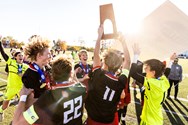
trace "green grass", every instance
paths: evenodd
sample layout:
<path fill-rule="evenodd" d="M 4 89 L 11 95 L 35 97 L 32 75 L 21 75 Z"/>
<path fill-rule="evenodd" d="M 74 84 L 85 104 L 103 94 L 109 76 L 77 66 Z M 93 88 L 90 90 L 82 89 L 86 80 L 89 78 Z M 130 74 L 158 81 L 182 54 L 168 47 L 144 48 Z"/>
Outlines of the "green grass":
<path fill-rule="evenodd" d="M 164 104 L 167 108 L 167 109 L 177 113 L 177 114 L 168 113 L 164 111 L 163 110 L 164 121 L 164 125 L 175 125 L 188 124 L 188 120 L 187 122 L 188 116 L 188 110 L 187 112 L 188 106 L 188 102 L 182 101 L 181 100 L 182 105 L 178 102 L 173 100 L 168 100 L 168 98 Z M 127 125 L 137 125 L 138 123 L 137 119 L 139 118 L 139 112 L 141 111 L 140 106 L 141 105 L 137 104 L 133 103 L 136 101 L 140 101 L 139 95 L 137 99 L 134 95 L 134 91 L 131 91 L 131 97 L 132 103 L 129 104 L 126 118 Z M 11 120 L 12 120 L 13 116 L 16 106 L 11 104 L 9 108 L 5 110 L 5 119 L 0 124 L 1 125 L 6 125 L 10 124 Z M 188 92 L 187 90 L 188 86 L 188 78 L 186 78 L 180 83 L 179 88 L 178 98 L 179 97 L 184 98 L 188 100 L 187 98 Z M 188 74 L 188 60 L 182 59 L 180 59 L 179 64 L 181 64 L 183 68 L 183 73 L 184 73 Z M 0 81 L 0 91 L 4 93 L 6 82 L 4 82 Z M 0 62 L 0 68 L 0 72 L 4 72 L 4 68 L 1 68 L 5 66 L 5 62 Z M 5 79 L 7 79 L 7 75 L 3 74 L 0 73 L 0 78 Z M 171 93 L 172 97 L 174 93 L 174 87 L 172 87 Z M 89 59 L 91 63 L 91 61 L 92 53 L 89 53 Z M 1 95 L 0 100 L 1 103 L 3 99 Z M 183 117 L 181 114 L 185 115 L 187 117 Z M 77 63 L 78 61 L 78 57 L 76 57 Z M 70 52 L 66 52 L 69 54 L 70 54 Z M 178 123 L 174 122 L 177 121 L 178 121 Z M 10 50 L 6 50 L 7 52 Z M 181 115 L 176 115 L 179 114 Z"/>

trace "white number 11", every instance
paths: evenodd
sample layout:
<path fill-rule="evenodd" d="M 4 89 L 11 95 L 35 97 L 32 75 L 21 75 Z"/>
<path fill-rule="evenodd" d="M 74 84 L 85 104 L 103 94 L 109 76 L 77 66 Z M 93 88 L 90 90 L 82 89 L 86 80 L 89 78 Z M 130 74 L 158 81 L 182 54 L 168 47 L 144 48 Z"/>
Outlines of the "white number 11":
<path fill-rule="evenodd" d="M 107 100 L 108 95 L 110 94 L 110 96 L 108 100 L 111 101 L 112 101 L 113 97 L 114 97 L 115 91 L 111 89 L 107 86 L 106 85 L 106 89 L 103 97 L 104 100 Z"/>

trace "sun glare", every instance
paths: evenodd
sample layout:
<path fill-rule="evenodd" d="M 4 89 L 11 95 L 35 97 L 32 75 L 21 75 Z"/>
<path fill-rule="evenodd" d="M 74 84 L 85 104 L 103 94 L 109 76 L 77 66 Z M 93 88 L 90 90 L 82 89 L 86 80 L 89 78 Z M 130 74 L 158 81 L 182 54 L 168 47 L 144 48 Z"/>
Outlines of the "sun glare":
<path fill-rule="evenodd" d="M 126 27 L 124 31 L 126 32 L 124 33 L 131 34 L 137 34 L 140 30 L 141 26 L 140 23 L 139 23 L 132 21 L 133 22 L 129 22 L 125 27 Z"/>
<path fill-rule="evenodd" d="M 141 27 L 141 25 L 140 25 L 143 18 L 143 11 L 134 10 L 136 9 L 134 8 L 139 8 L 140 5 L 138 5 L 143 3 L 138 1 L 136 2 L 140 4 L 135 4 L 135 2 L 133 1 L 122 1 L 120 2 L 115 2 L 114 5 L 114 10 L 116 23 L 118 30 L 119 31 L 120 31 L 126 34 L 135 34 L 139 32 Z"/>

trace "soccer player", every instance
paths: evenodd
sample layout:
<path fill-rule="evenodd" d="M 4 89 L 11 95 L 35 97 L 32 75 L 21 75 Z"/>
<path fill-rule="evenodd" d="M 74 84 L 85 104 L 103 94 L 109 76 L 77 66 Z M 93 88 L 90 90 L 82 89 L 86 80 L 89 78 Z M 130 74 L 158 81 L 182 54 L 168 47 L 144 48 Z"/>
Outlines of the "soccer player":
<path fill-rule="evenodd" d="M 31 62 L 28 69 L 27 70 L 24 74 L 22 78 L 22 82 L 23 82 L 25 87 L 28 88 L 34 89 L 34 102 L 46 89 L 46 79 L 44 73 L 44 69 L 43 71 L 44 66 L 48 64 L 51 59 L 51 56 L 49 48 L 49 44 L 48 40 L 36 35 L 35 36 L 31 36 L 33 37 L 28 40 L 30 40 L 26 47 L 25 46 L 24 52 L 28 59 L 32 61 Z"/>
<path fill-rule="evenodd" d="M 84 100 L 86 94 L 86 90 L 84 86 L 81 84 L 77 82 L 70 82 L 69 79 L 71 75 L 72 66 L 71 62 L 63 58 L 60 58 L 54 62 L 52 66 L 52 76 L 56 84 L 53 88 L 54 89 L 46 91 L 42 96 L 39 97 L 39 98 L 34 104 L 25 111 L 24 110 L 27 96 L 33 91 L 30 89 L 23 88 L 21 92 L 21 98 L 15 113 L 13 121 L 13 125 L 24 125 L 33 124 L 54 125 L 82 125 L 83 105 L 83 98 Z"/>
<path fill-rule="evenodd" d="M 24 64 L 23 61 L 23 54 L 20 52 L 15 52 L 14 54 L 14 58 L 9 57 L 5 52 L 2 46 L 1 40 L 0 43 L 0 51 L 2 56 L 6 62 L 8 66 L 8 76 L 6 92 L 4 95 L 4 100 L 2 106 L 0 108 L 0 121 L 4 120 L 3 119 L 3 111 L 8 107 L 9 103 L 9 101 L 15 97 L 17 95 L 19 98 L 19 93 L 22 87 L 23 82 L 22 84 L 21 78 L 24 72 L 27 70 L 28 66 L 29 65 Z"/>
<path fill-rule="evenodd" d="M 146 90 L 144 92 L 144 103 L 141 116 L 141 120 L 140 125 L 151 125 L 149 124 L 161 125 L 163 124 L 162 107 L 162 105 L 166 97 L 167 91 L 170 86 L 168 80 L 164 74 L 164 71 L 166 72 L 171 69 L 167 68 L 165 69 L 165 65 L 160 61 L 156 59 L 150 59 L 144 62 L 145 69 L 146 76 L 141 75 L 138 70 L 140 66 L 133 62 L 130 71 L 130 76 L 143 85 L 142 88 L 142 90 Z M 135 53 L 139 50 L 133 48 L 134 53 Z M 172 55 L 171 59 L 174 58 L 174 55 Z"/>
<path fill-rule="evenodd" d="M 86 90 L 88 90 L 88 81 L 89 77 L 88 75 L 91 70 L 91 64 L 90 66 L 87 62 L 88 58 L 88 52 L 85 50 L 80 50 L 78 53 L 78 54 L 80 61 L 79 63 L 75 65 L 74 69 L 77 69 L 79 66 L 81 70 L 76 75 L 79 81 L 80 82 L 81 82 L 86 86 Z"/>
<path fill-rule="evenodd" d="M 102 25 L 101 25 L 98 30 L 98 38 L 96 42 L 94 53 L 94 57 L 93 64 L 92 74 L 90 78 L 89 83 L 88 96 L 86 100 L 86 107 L 85 105 L 88 114 L 87 125 L 118 125 L 118 119 L 115 119 L 115 114 L 117 114 L 117 105 L 120 99 L 121 94 L 124 88 L 127 81 L 127 77 L 128 71 L 130 64 L 130 58 L 129 53 L 125 40 L 123 36 L 120 37 L 119 41 L 121 42 L 124 52 L 124 62 L 120 51 L 114 50 L 108 50 L 106 54 L 105 52 L 103 65 L 101 68 L 101 62 L 99 54 L 100 48 L 100 43 L 102 35 L 104 30 Z M 118 77 L 117 78 L 115 74 L 117 70 L 122 66 L 120 65 L 123 65 L 122 74 Z"/>

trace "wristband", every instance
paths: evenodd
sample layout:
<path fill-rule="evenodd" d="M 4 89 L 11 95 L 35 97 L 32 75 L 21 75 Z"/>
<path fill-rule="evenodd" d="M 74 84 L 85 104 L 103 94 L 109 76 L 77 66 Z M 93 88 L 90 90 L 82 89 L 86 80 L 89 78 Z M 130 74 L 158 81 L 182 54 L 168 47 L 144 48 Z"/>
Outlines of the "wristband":
<path fill-rule="evenodd" d="M 27 96 L 28 95 L 21 95 L 20 100 L 20 102 L 26 102 Z"/>

